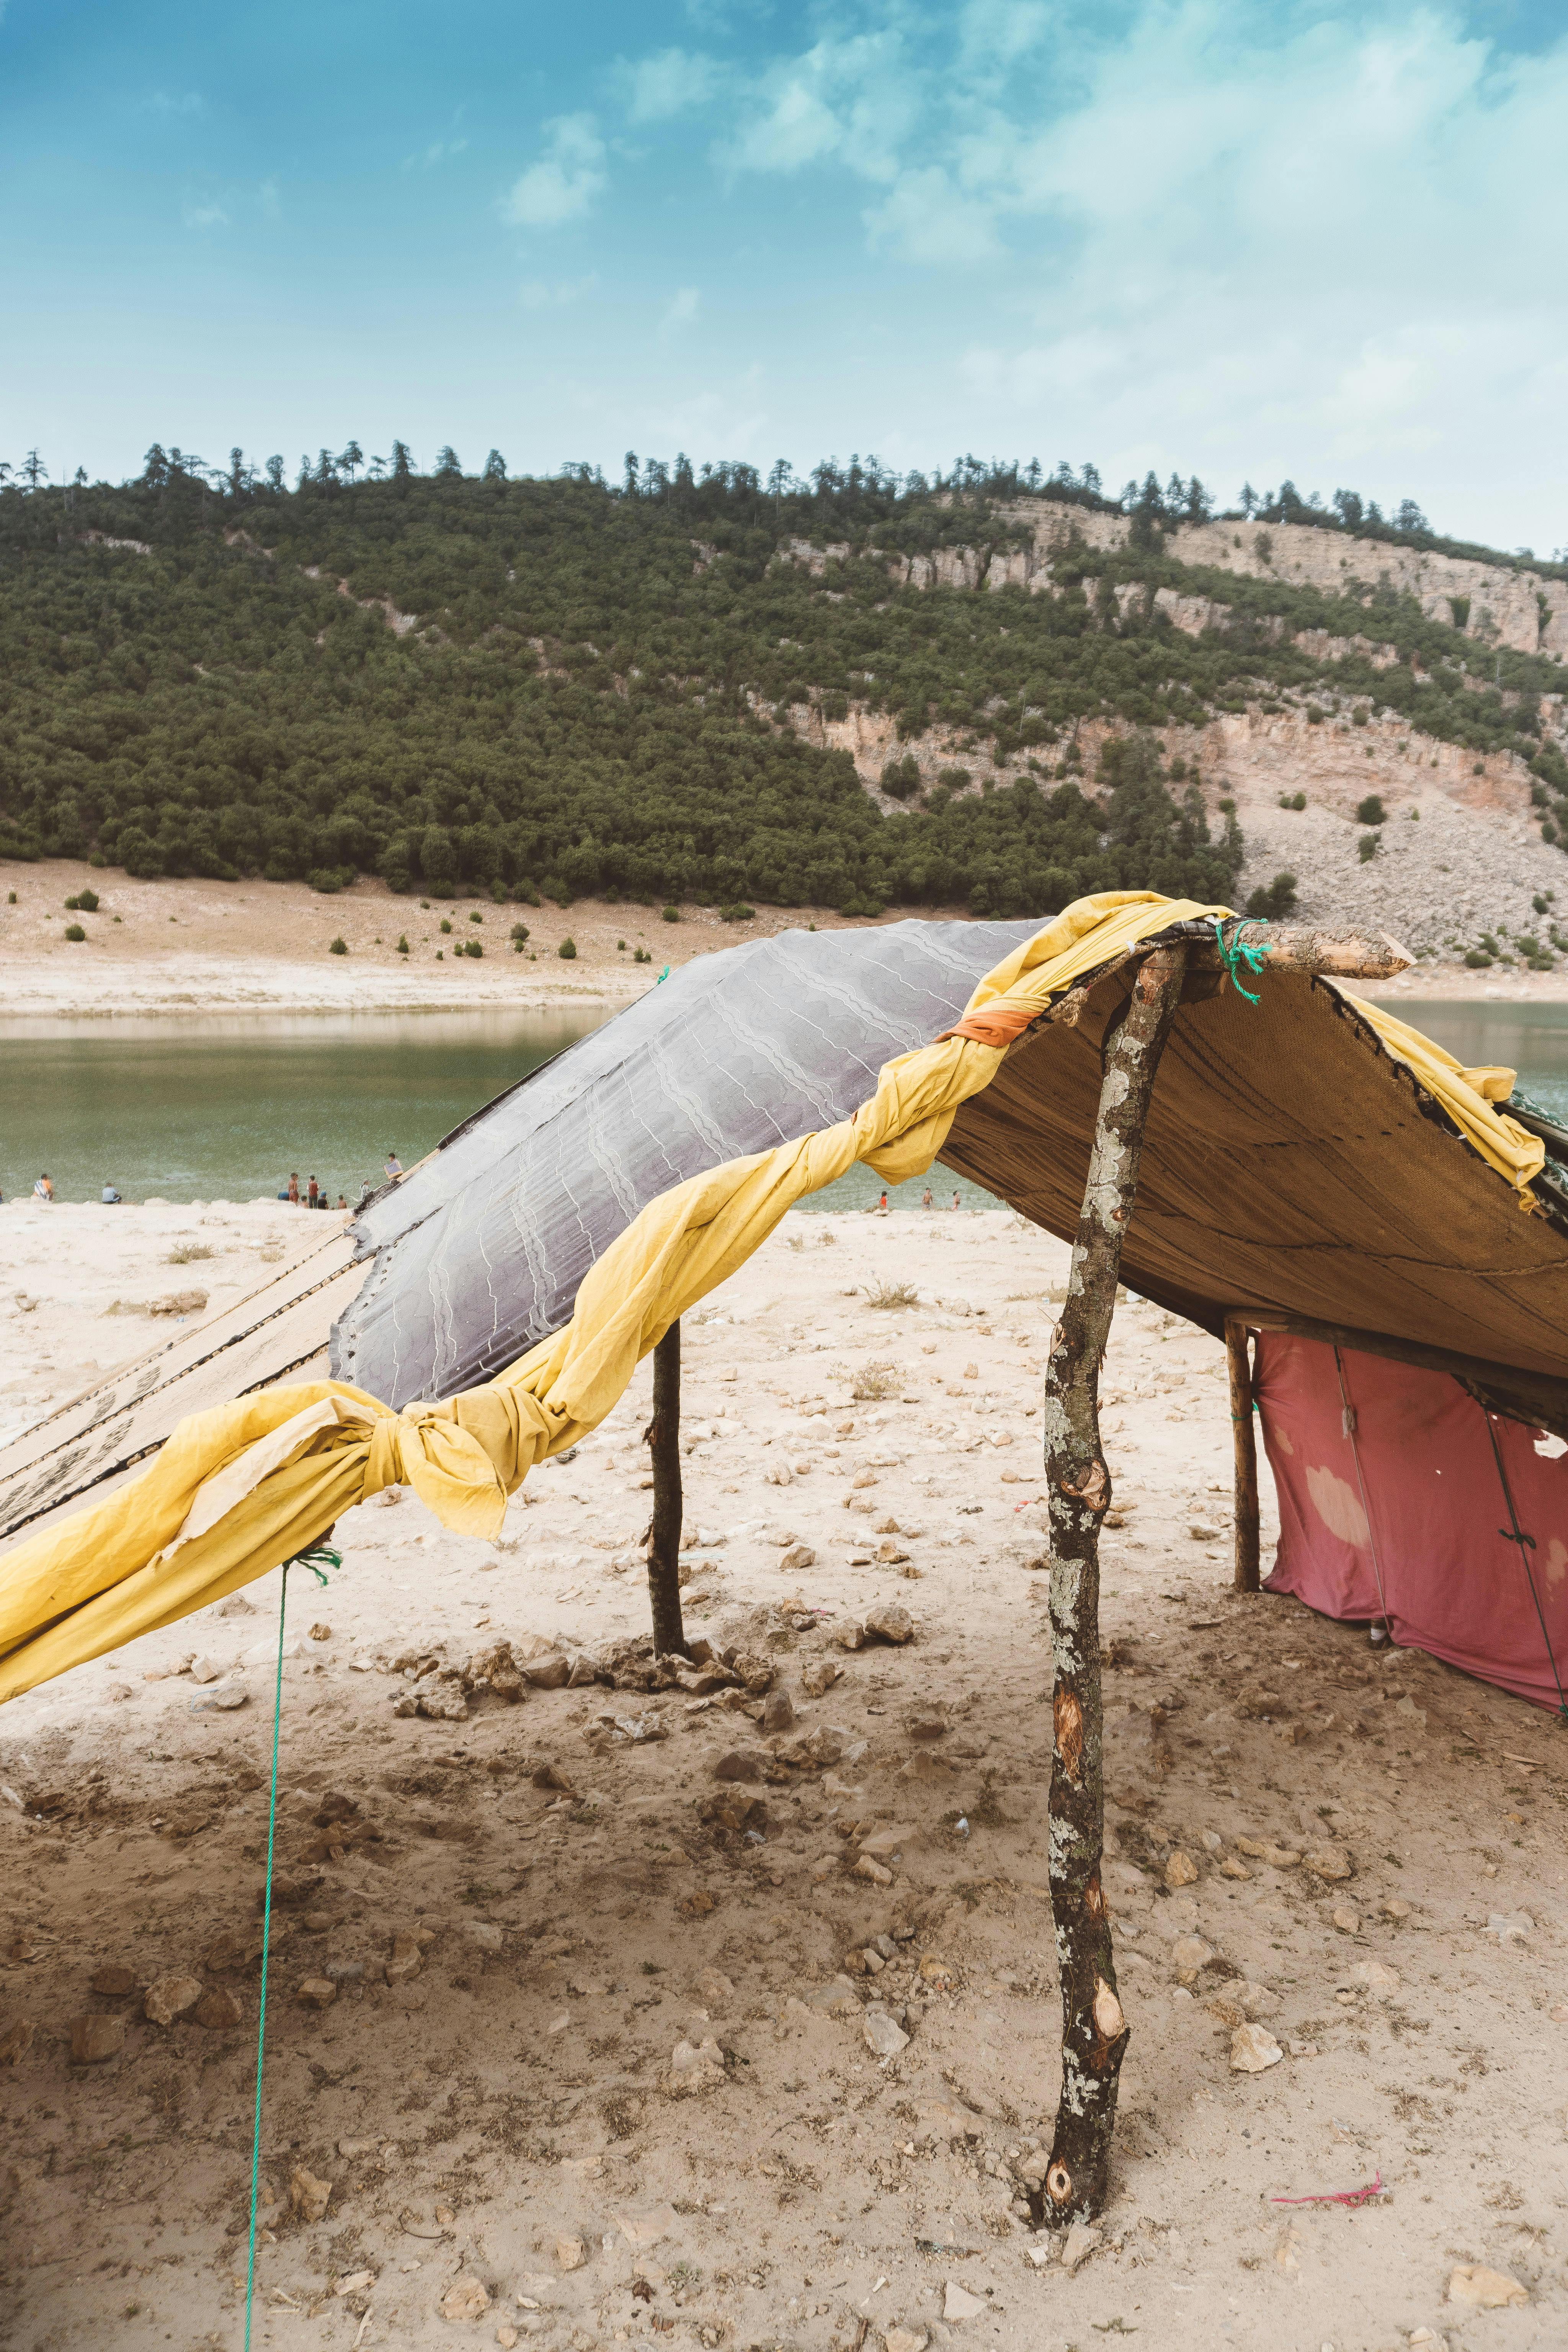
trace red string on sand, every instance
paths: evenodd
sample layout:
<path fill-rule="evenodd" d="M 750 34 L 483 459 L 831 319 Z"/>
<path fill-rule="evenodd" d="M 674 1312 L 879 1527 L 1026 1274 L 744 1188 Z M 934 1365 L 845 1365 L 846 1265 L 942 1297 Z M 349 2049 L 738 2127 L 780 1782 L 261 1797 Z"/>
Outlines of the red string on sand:
<path fill-rule="evenodd" d="M 1300 2206 L 1331 2203 L 1355 2208 L 1385 2192 L 1379 2168 L 1373 2181 L 1349 2191 L 1324 2192 L 1305 2197 L 1289 2198 L 1275 2197 L 1268 2200 L 1278 2205 Z"/>

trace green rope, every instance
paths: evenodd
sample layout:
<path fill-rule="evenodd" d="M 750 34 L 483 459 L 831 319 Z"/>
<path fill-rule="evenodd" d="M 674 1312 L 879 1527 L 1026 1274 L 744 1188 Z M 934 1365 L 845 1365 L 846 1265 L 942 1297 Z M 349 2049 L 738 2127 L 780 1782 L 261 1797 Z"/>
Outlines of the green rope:
<path fill-rule="evenodd" d="M 1227 945 L 1221 920 L 1215 919 L 1214 927 L 1219 955 L 1233 986 L 1249 1003 L 1257 1004 L 1261 999 L 1244 986 L 1239 974 L 1239 967 L 1245 964 L 1250 977 L 1260 973 L 1268 955 L 1267 947 L 1254 947 L 1242 940 L 1241 932 L 1247 926 L 1241 925 Z"/>
<path fill-rule="evenodd" d="M 282 1563 L 265 1890 L 262 1962 L 261 1968 L 246 2301 L 245 2352 L 250 2352 L 257 2238 L 262 2111 L 264 2043 L 268 1971 L 271 1902 L 273 1883 L 288 1570 L 295 1565 L 308 1567 L 322 1585 L 329 1581 L 322 1562 L 341 1569 L 341 1554 L 324 1545 L 313 1545 Z"/>

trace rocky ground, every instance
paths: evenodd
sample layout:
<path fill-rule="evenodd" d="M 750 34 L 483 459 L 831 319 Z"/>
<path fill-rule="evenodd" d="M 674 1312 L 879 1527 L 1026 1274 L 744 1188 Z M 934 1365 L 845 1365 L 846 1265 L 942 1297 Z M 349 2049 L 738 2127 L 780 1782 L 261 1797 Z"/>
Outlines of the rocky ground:
<path fill-rule="evenodd" d="M 640 1655 L 647 1372 L 595 1439 L 529 1482 L 494 1545 L 450 1537 L 406 1494 L 352 1512 L 331 1586 L 291 1578 L 283 1672 L 279 1927 L 267 2036 L 258 2346 L 528 2344 L 569 2352 L 634 2343 L 853 2352 L 1059 2347 L 1135 2333 L 1149 2347 L 1546 2347 L 1567 2333 L 1563 1776 L 1558 1728 L 1515 1700 L 1279 1600 L 1229 1591 L 1227 1397 L 1219 1348 L 1144 1304 L 1121 1309 L 1103 1381 L 1116 1504 L 1106 1538 L 1109 1877 L 1130 2022 L 1112 2199 L 1098 2231 L 1041 2238 L 1030 2214 L 1057 2093 L 1058 2027 L 1045 1843 L 1048 1670 L 1037 1464 L 1039 1382 L 1064 1250 L 1005 1215 L 854 1218 L 799 1214 L 686 1329 L 687 1620 L 711 1656 L 673 1688 Z M 278 1578 L 13 1703 L 0 1719 L 0 2340 L 22 2352 L 240 2344 L 279 1581 Z M 78 1339 L 58 1253 L 5 1328 L 9 1368 L 26 1378 Z M 117 1212 L 121 1294 L 163 1286 L 174 1211 Z"/>

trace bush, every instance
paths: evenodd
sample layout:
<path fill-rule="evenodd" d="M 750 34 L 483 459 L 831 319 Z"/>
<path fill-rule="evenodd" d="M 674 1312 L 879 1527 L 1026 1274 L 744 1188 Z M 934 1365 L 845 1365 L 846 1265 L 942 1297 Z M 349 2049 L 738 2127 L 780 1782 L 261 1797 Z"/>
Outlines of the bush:
<path fill-rule="evenodd" d="M 1355 814 L 1358 822 L 1366 825 L 1382 825 L 1386 820 L 1386 812 L 1380 796 L 1373 793 L 1363 798 L 1358 805 Z"/>
<path fill-rule="evenodd" d="M 569 961 L 576 959 L 577 951 L 574 940 L 568 936 L 561 943 L 557 950 L 560 959 Z"/>
<path fill-rule="evenodd" d="M 1464 958 L 1465 964 L 1471 969 L 1481 969 L 1492 967 L 1495 958 L 1479 948 L 1468 950 Z"/>
<path fill-rule="evenodd" d="M 1255 889 L 1247 899 L 1246 912 L 1250 919 L 1260 920 L 1281 920 L 1296 910 L 1297 901 L 1296 877 L 1289 872 L 1280 871 L 1268 887 Z"/>
<path fill-rule="evenodd" d="M 1281 793 L 1279 797 L 1279 804 L 1281 809 L 1298 812 L 1304 810 L 1307 804 L 1307 797 L 1304 792 L 1299 790 L 1293 794 Z"/>
<path fill-rule="evenodd" d="M 668 922 L 674 923 L 681 920 L 681 915 L 679 908 L 674 905 L 666 905 L 662 910 L 662 919 Z"/>
<path fill-rule="evenodd" d="M 1358 845 L 1358 856 L 1362 863 L 1369 862 L 1377 853 L 1380 843 L 1380 836 L 1374 833 L 1369 833 L 1361 836 Z"/>
<path fill-rule="evenodd" d="M 453 930 L 453 926 L 449 919 L 442 918 L 439 926 L 439 930 L 444 935 L 450 935 Z"/>
<path fill-rule="evenodd" d="M 907 801 L 920 790 L 922 779 L 918 761 L 911 753 L 900 759 L 891 760 L 885 764 L 880 779 L 882 790 L 897 800 Z"/>
<path fill-rule="evenodd" d="M 748 905 L 737 903 L 720 908 L 721 919 L 726 922 L 754 920 L 755 909 Z M 625 941 L 618 943 L 624 946 Z"/>
<path fill-rule="evenodd" d="M 901 1381 L 899 1367 L 890 1361 L 871 1361 L 867 1364 L 856 1377 L 852 1389 L 852 1396 L 856 1402 L 873 1402 L 884 1400 L 898 1393 Z"/>
<path fill-rule="evenodd" d="M 640 946 L 633 951 L 633 963 L 651 963 L 653 959 L 650 951 Z"/>
<path fill-rule="evenodd" d="M 475 939 L 468 939 L 458 950 L 470 958 L 480 959 L 483 954 L 483 947 L 481 942 Z"/>
<path fill-rule="evenodd" d="M 1321 708 L 1314 703 L 1309 703 L 1306 709 L 1306 717 L 1310 726 L 1324 723 L 1325 712 Z"/>
<path fill-rule="evenodd" d="M 68 897 L 64 902 L 68 910 L 93 913 L 98 912 L 100 903 L 98 894 L 89 887 L 76 896 Z"/>
<path fill-rule="evenodd" d="M 345 955 L 348 951 L 347 943 L 342 936 L 338 936 L 331 942 L 329 951 L 335 955 Z"/>
<path fill-rule="evenodd" d="M 64 935 L 67 940 L 76 942 L 85 941 L 87 935 L 85 929 L 79 923 L 73 923 L 66 927 Z"/>
<path fill-rule="evenodd" d="M 531 935 L 530 929 L 526 924 L 520 922 L 512 926 L 510 935 L 515 951 L 521 953 Z"/>
<path fill-rule="evenodd" d="M 396 944 L 396 952 L 403 955 L 406 955 L 410 953 L 409 943 L 405 935 L 400 935 Z"/>
<path fill-rule="evenodd" d="M 482 913 L 476 909 L 469 911 L 468 919 L 473 924 L 482 924 L 484 919 Z"/>
<path fill-rule="evenodd" d="M 913 1307 L 918 1304 L 919 1293 L 915 1286 L 903 1282 L 894 1283 L 883 1281 L 868 1289 L 865 1295 L 865 1302 L 868 1307 L 879 1309 L 891 1309 Z"/>

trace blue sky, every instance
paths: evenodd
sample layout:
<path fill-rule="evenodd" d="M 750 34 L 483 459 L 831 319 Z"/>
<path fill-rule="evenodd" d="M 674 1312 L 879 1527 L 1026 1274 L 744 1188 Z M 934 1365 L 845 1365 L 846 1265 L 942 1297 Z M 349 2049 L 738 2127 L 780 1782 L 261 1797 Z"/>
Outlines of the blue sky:
<path fill-rule="evenodd" d="M 618 471 L 623 452 L 793 461 L 872 452 L 901 469 L 973 452 L 1094 461 L 1111 485 L 1144 469 L 1197 471 L 1229 499 L 1244 480 L 1418 499 L 1440 527 L 1544 552 L 1568 540 L 1568 14 L 1531 0 L 1467 9 L 1222 5 L 1222 0 L 969 0 L 931 8 L 876 0 L 814 8 L 713 0 L 521 9 L 479 0 L 301 8 L 295 0 L 8 0 L 0 17 L 0 213 L 5 256 L 0 350 L 0 457 L 37 446 L 53 473 L 130 474 L 153 438 L 220 461 L 237 442 L 254 458 L 405 437 L 423 464 L 447 440 L 472 468 L 497 445 L 515 471 L 585 459 Z"/>

